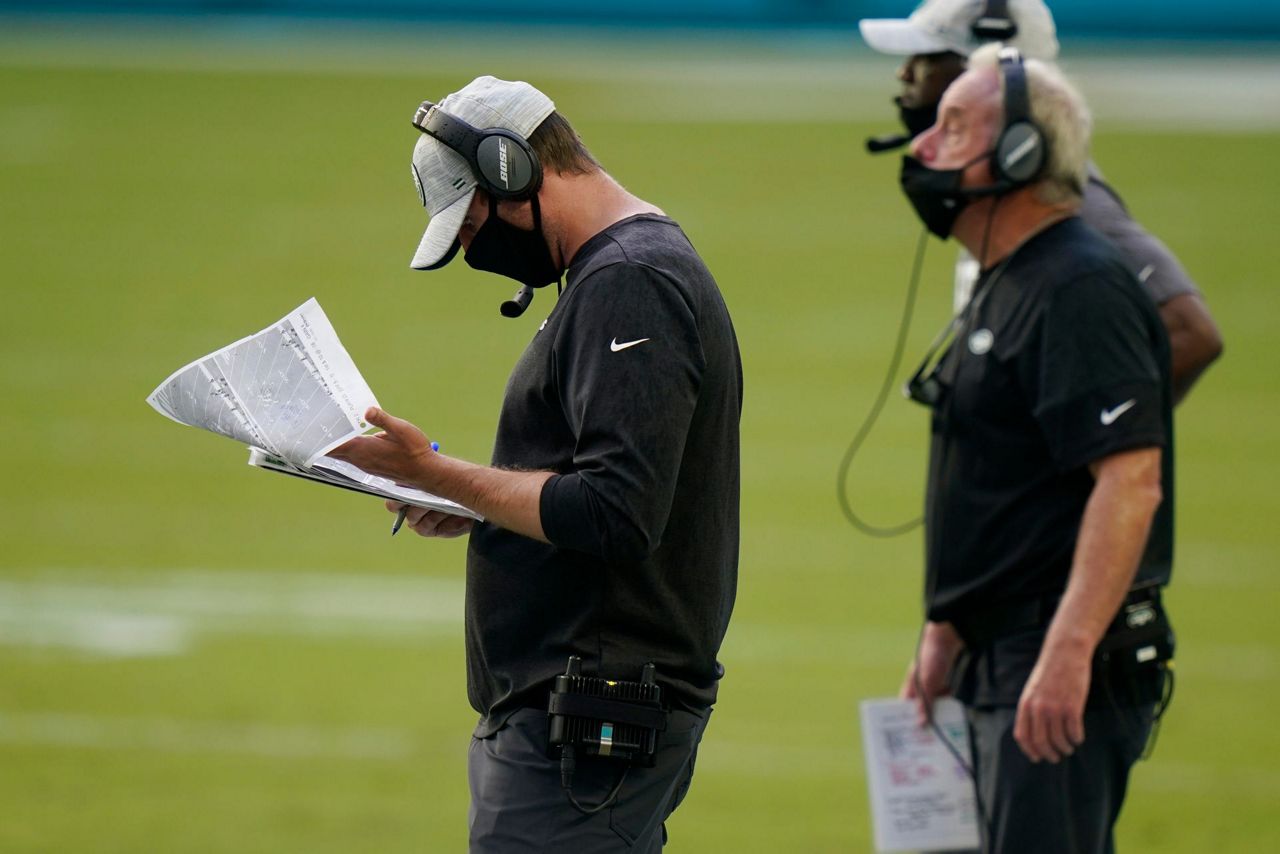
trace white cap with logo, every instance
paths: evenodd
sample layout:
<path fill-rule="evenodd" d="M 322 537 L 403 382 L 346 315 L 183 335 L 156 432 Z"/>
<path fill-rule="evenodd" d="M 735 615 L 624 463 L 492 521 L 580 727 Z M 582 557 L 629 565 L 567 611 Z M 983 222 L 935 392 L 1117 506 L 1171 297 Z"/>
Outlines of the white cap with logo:
<path fill-rule="evenodd" d="M 985 42 L 972 32 L 974 23 L 990 13 L 988 0 L 926 0 L 907 19 L 864 19 L 859 22 L 860 32 L 869 46 L 881 53 L 907 55 L 953 52 L 967 56 Z M 1050 11 L 1042 0 L 1007 0 L 1007 14 L 1017 28 L 1016 34 L 1004 42 L 1020 50 L 1025 57 L 1049 61 L 1056 59 L 1058 48 L 1055 25 Z"/>
<path fill-rule="evenodd" d="M 421 202 L 429 214 L 429 223 L 411 263 L 413 269 L 434 269 L 447 263 L 456 251 L 457 236 L 476 190 L 477 181 L 465 157 L 433 137 L 423 134 L 416 142 L 411 163 L 413 179 Z M 440 110 L 479 129 L 500 128 L 512 131 L 526 139 L 555 109 L 554 103 L 544 94 L 526 82 L 501 80 L 483 75 L 438 103 Z"/>

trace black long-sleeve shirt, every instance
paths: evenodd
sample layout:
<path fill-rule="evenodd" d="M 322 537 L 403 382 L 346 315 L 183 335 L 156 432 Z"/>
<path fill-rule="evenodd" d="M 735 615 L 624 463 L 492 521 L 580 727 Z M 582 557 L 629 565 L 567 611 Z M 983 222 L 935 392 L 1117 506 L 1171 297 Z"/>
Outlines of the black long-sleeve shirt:
<path fill-rule="evenodd" d="M 545 705 L 550 684 L 572 654 L 582 656 L 584 673 L 634 681 L 650 660 L 674 704 L 710 706 L 723 671 L 716 659 L 736 593 L 739 528 L 739 424 L 742 388 L 741 362 L 731 321 L 715 281 L 677 224 L 664 217 L 640 214 L 615 224 L 586 242 L 570 264 L 565 292 L 512 371 L 499 421 L 492 464 L 505 468 L 554 471 L 541 494 L 541 520 L 549 545 L 482 522 L 472 532 L 468 557 L 466 629 L 469 698 L 482 717 L 478 734 L 493 732 L 517 707 Z"/>

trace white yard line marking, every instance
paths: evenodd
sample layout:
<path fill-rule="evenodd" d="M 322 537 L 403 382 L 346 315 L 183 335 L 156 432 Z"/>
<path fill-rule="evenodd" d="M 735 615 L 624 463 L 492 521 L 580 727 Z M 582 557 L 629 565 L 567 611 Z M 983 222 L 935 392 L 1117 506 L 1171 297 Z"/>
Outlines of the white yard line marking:
<path fill-rule="evenodd" d="M 721 738 L 712 732 L 699 749 L 696 765 L 698 774 L 756 778 L 765 780 L 792 779 L 812 780 L 816 778 L 847 780 L 863 777 L 863 768 L 855 753 L 857 733 L 852 727 L 841 727 L 840 736 L 848 739 L 845 743 L 817 745 L 810 743 L 781 744 Z"/>
<path fill-rule="evenodd" d="M 112 750 L 151 750 L 163 752 L 230 754 L 293 759 L 402 760 L 416 753 L 417 743 L 408 731 L 370 728 L 330 728 L 311 726 L 186 721 L 166 718 L 115 718 L 67 714 L 0 714 L 0 743 Z"/>
<path fill-rule="evenodd" d="M 131 574 L 100 571 L 50 571 L 30 580 L 0 580 L 0 644 L 68 648 L 110 656 L 150 656 L 183 654 L 199 637 L 220 634 L 341 636 L 414 639 L 456 634 L 462 622 L 463 583 L 459 580 L 317 573 L 180 571 L 164 573 Z"/>

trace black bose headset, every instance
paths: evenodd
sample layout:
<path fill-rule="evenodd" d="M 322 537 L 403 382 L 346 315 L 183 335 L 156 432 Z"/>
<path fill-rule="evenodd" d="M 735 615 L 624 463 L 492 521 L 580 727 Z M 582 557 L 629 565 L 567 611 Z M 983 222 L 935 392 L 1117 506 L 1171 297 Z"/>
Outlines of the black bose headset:
<path fill-rule="evenodd" d="M 498 200 L 526 200 L 536 195 L 542 181 L 542 171 L 538 157 L 526 139 L 511 130 L 500 128 L 478 129 L 465 121 L 447 113 L 431 102 L 425 100 L 415 113 L 412 122 L 415 128 L 437 140 L 462 156 L 467 162 L 481 189 Z"/>
<path fill-rule="evenodd" d="M 1046 138 L 1031 116 L 1025 67 L 1020 52 L 1015 48 L 1006 47 L 999 51 L 999 65 L 1004 81 L 1004 126 L 995 144 L 992 155 L 992 171 L 997 180 L 1011 189 L 1026 185 L 1037 179 L 1047 163 L 1048 155 Z"/>
<path fill-rule="evenodd" d="M 975 19 L 970 28 L 973 35 L 979 42 L 998 41 L 1005 42 L 1014 37 L 1018 31 L 1017 25 L 1008 12 L 1008 0 L 987 0 L 981 14 Z"/>
<path fill-rule="evenodd" d="M 499 200 L 520 201 L 533 199 L 535 219 L 539 216 L 537 196 L 543 176 L 538 156 L 525 138 L 510 130 L 502 128 L 478 129 L 458 117 L 450 115 L 431 102 L 423 101 L 411 121 L 414 127 L 450 148 L 465 159 L 480 188 L 490 195 L 492 205 Z M 513 318 L 521 316 L 532 301 L 533 289 L 523 284 L 513 298 L 502 303 L 500 310 L 505 317 Z M 461 246 L 456 238 L 451 249 L 432 269 L 436 269 L 450 262 Z"/>

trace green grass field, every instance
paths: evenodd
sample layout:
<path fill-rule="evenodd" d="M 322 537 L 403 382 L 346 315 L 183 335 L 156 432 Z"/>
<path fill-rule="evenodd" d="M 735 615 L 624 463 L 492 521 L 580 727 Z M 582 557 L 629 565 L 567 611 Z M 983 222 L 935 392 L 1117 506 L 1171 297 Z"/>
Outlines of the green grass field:
<path fill-rule="evenodd" d="M 862 155 L 862 136 L 889 128 L 892 62 L 802 43 L 745 42 L 705 53 L 696 40 L 591 44 L 589 35 L 517 46 L 449 29 L 447 45 L 411 32 L 286 37 L 285 27 L 218 34 L 26 23 L 0 28 L 0 265 L 5 301 L 0 339 L 3 442 L 0 461 L 0 849 L 7 852 L 456 851 L 465 847 L 465 750 L 474 715 L 465 702 L 461 630 L 462 543 L 388 537 L 390 519 L 375 501 L 249 470 L 236 443 L 168 422 L 143 399 L 174 368 L 272 322 L 315 295 L 386 408 L 421 423 L 456 456 L 486 460 L 506 372 L 555 299 L 544 291 L 518 322 L 497 314 L 512 286 L 457 264 L 437 275 L 407 269 L 425 221 L 408 176 L 412 109 L 484 73 L 529 79 L 551 94 L 611 173 L 681 222 L 716 274 L 737 324 L 745 365 L 743 532 L 739 603 L 721 657 L 728 671 L 689 798 L 670 823 L 672 852 L 868 851 L 872 848 L 856 713 L 858 700 L 895 693 L 920 623 L 920 532 L 890 541 L 866 539 L 842 521 L 835 499 L 835 468 L 883 373 L 894 337 L 918 225 L 896 189 L 896 162 Z M 1169 597 L 1180 640 L 1178 690 L 1153 759 L 1137 768 L 1118 836 L 1123 852 L 1280 851 L 1280 742 L 1273 708 L 1280 696 L 1280 536 L 1275 489 L 1280 393 L 1266 348 L 1276 311 L 1279 124 L 1127 121 L 1122 108 L 1101 118 L 1095 154 L 1141 220 L 1173 246 L 1202 286 L 1227 339 L 1227 354 L 1178 412 L 1178 564 Z M 926 424 L 921 410 L 895 398 L 852 472 L 855 504 L 876 523 L 907 519 L 921 504 Z M 947 315 L 952 248 L 933 243 L 907 358 L 917 357 Z"/>

